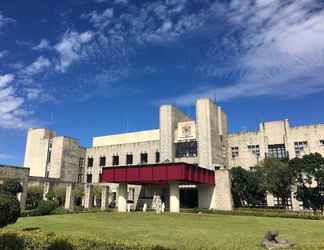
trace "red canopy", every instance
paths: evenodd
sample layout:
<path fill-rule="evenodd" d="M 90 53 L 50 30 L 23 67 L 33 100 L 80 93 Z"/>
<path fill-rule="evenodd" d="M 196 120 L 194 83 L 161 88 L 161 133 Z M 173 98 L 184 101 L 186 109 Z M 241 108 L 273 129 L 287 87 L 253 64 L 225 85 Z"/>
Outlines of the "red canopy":
<path fill-rule="evenodd" d="M 214 171 L 203 168 L 196 165 L 185 163 L 163 163 L 159 164 L 150 164 L 131 166 L 126 166 L 106 167 L 102 169 L 102 173 L 101 175 L 100 182 L 117 183 L 125 183 L 142 185 L 143 184 L 156 184 L 167 183 L 175 181 L 198 184 L 202 184 L 215 185 L 215 180 Z"/>

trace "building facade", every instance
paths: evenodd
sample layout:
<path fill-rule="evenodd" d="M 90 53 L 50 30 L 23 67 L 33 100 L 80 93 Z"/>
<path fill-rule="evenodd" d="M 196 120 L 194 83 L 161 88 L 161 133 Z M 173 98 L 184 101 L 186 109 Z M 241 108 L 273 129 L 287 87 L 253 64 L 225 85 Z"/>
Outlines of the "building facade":
<path fill-rule="evenodd" d="M 227 130 L 227 117 L 225 112 L 208 98 L 196 100 L 196 119 L 191 118 L 172 105 L 164 105 L 160 107 L 160 125 L 159 129 L 97 137 L 93 137 L 92 146 L 88 148 L 81 147 L 78 140 L 62 136 L 57 136 L 55 132 L 45 129 L 28 129 L 24 166 L 30 169 L 30 176 L 61 179 L 66 182 L 81 183 L 86 183 L 86 206 L 90 206 L 91 196 L 91 184 L 99 184 L 109 187 L 109 192 L 113 194 L 120 212 L 125 210 L 129 202 L 135 208 L 139 209 L 145 204 L 152 207 L 152 201 L 158 195 L 171 211 L 178 211 L 181 206 L 194 206 L 202 208 L 232 210 L 231 185 L 228 169 L 239 166 L 248 169 L 267 157 L 279 159 L 287 159 L 314 152 L 324 153 L 324 125 L 290 127 L 287 120 L 261 123 L 258 131 L 229 134 Z M 170 171 L 175 170 L 174 163 L 178 169 L 183 169 L 185 175 L 170 175 Z M 206 176 L 194 179 L 193 174 Z M 214 181 L 207 180 L 212 173 Z M 195 202 L 185 197 L 195 197 Z M 151 176 L 147 178 L 148 170 L 152 172 Z"/>

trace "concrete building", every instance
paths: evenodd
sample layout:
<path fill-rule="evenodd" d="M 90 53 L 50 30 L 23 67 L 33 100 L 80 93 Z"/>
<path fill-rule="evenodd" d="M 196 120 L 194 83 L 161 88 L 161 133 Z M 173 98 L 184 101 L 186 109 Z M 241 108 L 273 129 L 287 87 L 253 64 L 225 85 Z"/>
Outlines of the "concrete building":
<path fill-rule="evenodd" d="M 91 207 L 93 203 L 93 185 L 100 185 L 102 189 L 102 209 L 106 208 L 110 203 L 116 203 L 119 211 L 125 212 L 130 209 L 141 209 L 146 206 L 150 208 L 155 206 L 154 201 L 159 198 L 171 212 L 178 212 L 181 207 L 195 207 L 213 209 L 231 210 L 233 206 L 230 188 L 231 186 L 229 168 L 240 166 L 249 169 L 267 156 L 279 159 L 291 158 L 313 152 L 318 152 L 324 154 L 324 125 L 289 127 L 288 120 L 262 123 L 258 131 L 229 134 L 227 130 L 227 120 L 226 113 L 218 106 L 208 98 L 196 100 L 196 120 L 190 117 L 171 105 L 164 105 L 160 107 L 160 128 L 152 130 L 103 136 L 93 138 L 92 147 L 84 148 L 80 146 L 78 140 L 67 137 L 57 136 L 55 132 L 45 129 L 29 129 L 27 139 L 24 167 L 30 168 L 30 175 L 39 177 L 60 179 L 66 183 L 85 183 L 85 192 L 84 207 Z M 72 192 L 73 186 L 68 186 L 67 190 Z"/>

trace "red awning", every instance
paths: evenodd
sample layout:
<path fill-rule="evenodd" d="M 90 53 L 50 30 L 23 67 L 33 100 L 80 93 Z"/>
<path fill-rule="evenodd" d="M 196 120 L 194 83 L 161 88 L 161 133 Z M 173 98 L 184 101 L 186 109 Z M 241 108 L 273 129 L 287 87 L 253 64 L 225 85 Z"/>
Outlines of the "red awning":
<path fill-rule="evenodd" d="M 198 184 L 202 184 L 215 185 L 215 180 L 214 171 L 199 167 L 200 166 L 184 163 L 161 163 L 163 164 L 141 165 L 131 166 L 109 167 L 103 168 L 102 171 L 100 182 L 117 183 L 125 183 L 142 185 L 143 184 L 156 184 L 167 183 L 175 181 Z"/>

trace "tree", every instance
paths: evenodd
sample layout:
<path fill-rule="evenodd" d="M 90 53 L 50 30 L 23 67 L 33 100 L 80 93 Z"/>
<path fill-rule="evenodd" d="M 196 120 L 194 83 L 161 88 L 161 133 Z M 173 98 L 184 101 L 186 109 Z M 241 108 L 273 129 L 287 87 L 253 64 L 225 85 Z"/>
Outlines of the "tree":
<path fill-rule="evenodd" d="M 26 206 L 27 209 L 33 209 L 37 208 L 39 201 L 41 201 L 43 198 L 43 188 L 39 186 L 31 186 L 33 187 L 29 187 L 27 191 Z"/>
<path fill-rule="evenodd" d="M 96 202 L 96 205 L 97 207 L 100 206 L 101 202 L 101 194 L 102 190 L 101 186 L 97 185 L 96 184 L 93 188 L 93 192 L 94 198 Z"/>
<path fill-rule="evenodd" d="M 296 158 L 289 161 L 290 168 L 294 169 L 297 176 L 297 186 L 298 184 L 297 193 L 297 199 L 302 201 L 305 208 L 316 210 L 321 210 L 323 213 L 323 202 L 324 180 L 324 159 L 321 154 L 317 153 L 305 155 L 301 158 Z"/>
<path fill-rule="evenodd" d="M 81 184 L 79 184 L 75 186 L 74 193 L 74 199 L 76 206 L 81 206 L 82 204 L 82 199 L 84 196 L 84 186 Z"/>
<path fill-rule="evenodd" d="M 240 167 L 231 169 L 232 177 L 232 191 L 235 207 L 250 206 L 261 206 L 265 202 L 266 194 L 266 187 L 264 184 L 263 170 L 259 167 L 255 167 L 251 172 Z"/>
<path fill-rule="evenodd" d="M 13 195 L 17 195 L 17 194 L 22 192 L 23 190 L 23 188 L 18 179 L 8 179 L 6 180 L 5 180 L 2 186 L 2 190 L 5 192 L 9 193 Z"/>
<path fill-rule="evenodd" d="M 20 204 L 17 198 L 13 195 L 9 193 L 0 193 L 0 228 L 5 226 L 16 222 L 20 214 Z"/>
<path fill-rule="evenodd" d="M 264 168 L 265 178 L 267 190 L 271 193 L 276 197 L 281 200 L 281 206 L 285 208 L 288 206 L 288 199 L 291 198 L 291 186 L 296 183 L 296 173 L 290 166 L 287 162 L 283 162 L 278 160 L 270 159 L 266 158 L 262 164 Z"/>
<path fill-rule="evenodd" d="M 49 200 L 57 201 L 60 207 L 61 206 L 64 204 L 65 200 L 66 188 L 61 186 L 56 186 L 46 194 L 46 198 Z"/>

